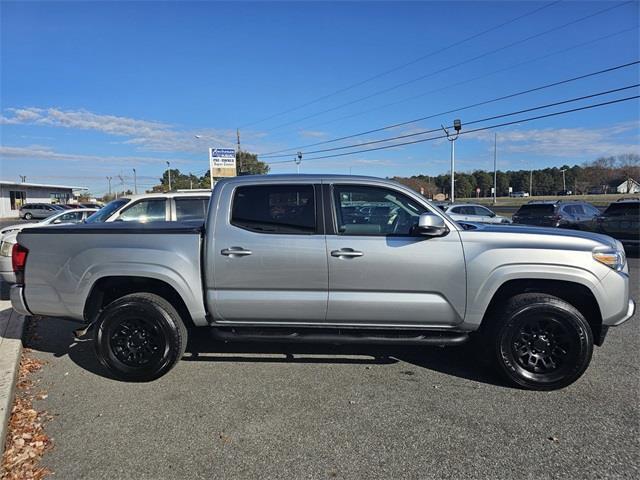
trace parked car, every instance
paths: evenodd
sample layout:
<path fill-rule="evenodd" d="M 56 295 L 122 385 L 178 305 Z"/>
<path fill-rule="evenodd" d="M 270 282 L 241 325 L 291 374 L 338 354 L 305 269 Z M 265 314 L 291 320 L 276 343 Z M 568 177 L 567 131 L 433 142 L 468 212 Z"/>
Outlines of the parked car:
<path fill-rule="evenodd" d="M 567 228 L 582 230 L 590 230 L 593 223 L 593 219 L 600 214 L 599 210 L 589 203 L 580 201 L 531 201 L 526 204 L 521 206 L 512 218 L 513 223 L 540 226 Z"/>
<path fill-rule="evenodd" d="M 518 192 L 513 192 L 508 195 L 511 197 L 518 198 L 522 198 L 529 197 L 529 193 L 524 191 L 516 191 Z"/>
<path fill-rule="evenodd" d="M 485 206 L 473 204 L 451 204 L 443 210 L 455 221 L 462 221 L 482 223 L 492 223 L 511 224 L 512 222 L 509 218 L 497 215 L 497 214 Z"/>
<path fill-rule="evenodd" d="M 78 206 L 80 208 L 92 208 L 99 209 L 103 207 L 103 205 L 96 203 L 86 202 L 84 203 L 79 203 Z"/>
<path fill-rule="evenodd" d="M 67 204 L 54 204 L 58 207 L 60 207 L 63 209 L 68 210 L 76 208 L 78 208 L 78 207 L 73 205 Z"/>
<path fill-rule="evenodd" d="M 74 209 L 60 211 L 38 222 L 32 223 L 23 223 L 11 225 L 0 229 L 0 276 L 6 283 L 15 283 L 15 275 L 12 269 L 11 259 L 13 246 L 17 241 L 16 239 L 19 232 L 25 229 L 53 225 L 81 223 L 97 209 Z"/>
<path fill-rule="evenodd" d="M 633 198 L 629 199 L 621 199 L 610 204 L 602 214 L 595 218 L 595 231 L 606 234 L 621 241 L 623 244 L 636 247 L 640 246 L 640 198 Z"/>
<path fill-rule="evenodd" d="M 92 333 L 98 359 L 117 379 L 147 381 L 163 376 L 183 357 L 189 334 L 206 335 L 222 341 L 313 342 L 397 345 L 459 345 L 475 334 L 486 346 L 485 354 L 512 383 L 528 389 L 550 390 L 564 387 L 579 378 L 590 364 L 594 344 L 601 345 L 608 327 L 621 324 L 634 314 L 635 305 L 629 297 L 629 274 L 622 244 L 610 237 L 589 232 L 479 224 L 467 231 L 416 192 L 393 181 L 365 177 L 310 175 L 228 177 L 215 185 L 205 226 L 174 222 L 142 223 L 118 222 L 25 229 L 13 251 L 13 267 L 20 282 L 10 290 L 12 305 L 19 314 L 70 318 L 86 323 L 76 334 Z M 356 200 L 388 208 L 388 216 L 366 224 L 344 223 L 343 210 Z"/>
<path fill-rule="evenodd" d="M 27 220 L 36 219 L 41 219 L 46 218 L 50 216 L 54 213 L 64 210 L 64 208 L 60 206 L 54 204 L 42 203 L 27 203 L 22 206 L 19 210 L 19 217 Z"/>
<path fill-rule="evenodd" d="M 183 221 L 204 222 L 206 214 L 211 191 L 193 193 L 181 192 L 136 195 L 121 197 L 110 202 L 88 218 L 86 223 L 95 223 L 119 221 L 128 222 L 141 222 L 146 223 L 163 221 Z"/>

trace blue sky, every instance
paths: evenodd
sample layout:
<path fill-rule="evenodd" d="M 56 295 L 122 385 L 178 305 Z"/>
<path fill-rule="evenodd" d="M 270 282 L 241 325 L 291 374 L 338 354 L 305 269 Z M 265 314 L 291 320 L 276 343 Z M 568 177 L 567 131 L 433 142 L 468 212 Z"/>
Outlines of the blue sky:
<path fill-rule="evenodd" d="M 265 153 L 331 139 L 452 109 L 639 59 L 639 2 L 396 2 L 134 2 L 1 2 L 0 176 L 8 181 L 26 174 L 28 181 L 89 186 L 96 195 L 106 192 L 106 176 L 121 177 L 130 184 L 134 167 L 142 184 L 151 186 L 170 160 L 172 167 L 201 174 L 207 169 L 207 147 L 232 145 L 239 126 L 243 148 L 255 153 Z M 639 151 L 639 102 L 634 101 L 497 129 L 499 167 L 512 169 L 583 163 L 601 156 Z M 464 122 L 639 83 L 638 65 L 610 73 L 467 110 L 317 148 L 345 145 L 435 128 L 458 117 Z M 321 160 L 303 158 L 302 173 L 355 173 L 382 176 L 443 173 L 448 170 L 449 146 L 445 139 L 396 148 Z M 493 130 L 461 137 L 456 146 L 458 169 L 492 168 Z M 535 113 L 546 113 L 639 94 L 637 88 Z M 450 48 L 444 48 L 547 5 L 544 9 Z M 407 63 L 412 64 L 335 95 L 329 94 Z M 272 173 L 296 171 L 294 163 L 273 164 Z M 326 95 L 323 100 L 292 110 Z M 530 117 L 527 113 L 506 120 Z"/>

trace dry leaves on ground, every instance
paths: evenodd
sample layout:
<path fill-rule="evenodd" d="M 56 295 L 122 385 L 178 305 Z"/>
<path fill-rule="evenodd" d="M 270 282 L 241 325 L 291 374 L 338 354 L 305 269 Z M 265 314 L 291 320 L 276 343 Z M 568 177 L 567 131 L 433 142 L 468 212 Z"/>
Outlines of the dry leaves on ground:
<path fill-rule="evenodd" d="M 47 398 L 44 392 L 33 393 L 33 383 L 29 376 L 43 367 L 43 362 L 30 357 L 27 349 L 22 355 L 19 372 L 16 394 L 9 423 L 5 451 L 2 458 L 2 480 L 40 480 L 52 472 L 39 466 L 39 462 L 45 451 L 51 447 L 51 442 L 43 428 L 43 422 L 49 419 L 45 412 L 39 412 L 33 409 L 32 402 L 34 398 Z"/>

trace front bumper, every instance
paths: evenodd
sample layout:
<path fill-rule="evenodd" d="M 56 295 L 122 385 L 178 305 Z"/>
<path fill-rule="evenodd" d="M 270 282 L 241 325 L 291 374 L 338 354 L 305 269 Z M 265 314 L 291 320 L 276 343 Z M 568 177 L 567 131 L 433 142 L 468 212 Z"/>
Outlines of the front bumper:
<path fill-rule="evenodd" d="M 628 306 L 626 314 L 621 318 L 610 324 L 610 326 L 618 326 L 630 319 L 634 314 L 635 312 L 635 303 L 631 298 L 628 302 Z"/>
<path fill-rule="evenodd" d="M 28 309 L 24 297 L 24 285 L 12 285 L 10 289 L 10 298 L 13 309 L 20 315 L 31 315 L 31 313 Z"/>

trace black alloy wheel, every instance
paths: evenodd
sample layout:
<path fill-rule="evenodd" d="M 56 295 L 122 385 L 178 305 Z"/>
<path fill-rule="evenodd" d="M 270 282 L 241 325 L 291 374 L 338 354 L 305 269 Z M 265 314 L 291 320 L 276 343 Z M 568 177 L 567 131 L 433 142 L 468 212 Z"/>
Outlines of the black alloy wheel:
<path fill-rule="evenodd" d="M 496 319 L 487 332 L 498 367 L 510 382 L 521 387 L 534 390 L 552 390 L 566 387 L 575 381 L 584 373 L 590 362 L 593 350 L 593 335 L 591 327 L 584 317 L 575 307 L 561 299 L 551 295 L 536 293 L 528 293 L 514 296 L 507 301 L 500 317 Z"/>
<path fill-rule="evenodd" d="M 134 293 L 122 297 L 112 302 L 101 311 L 97 321 L 94 337 L 95 348 L 98 360 L 116 378 L 128 381 L 150 381 L 160 377 L 169 371 L 184 355 L 187 342 L 187 331 L 184 323 L 174 307 L 162 297 L 149 293 Z"/>

